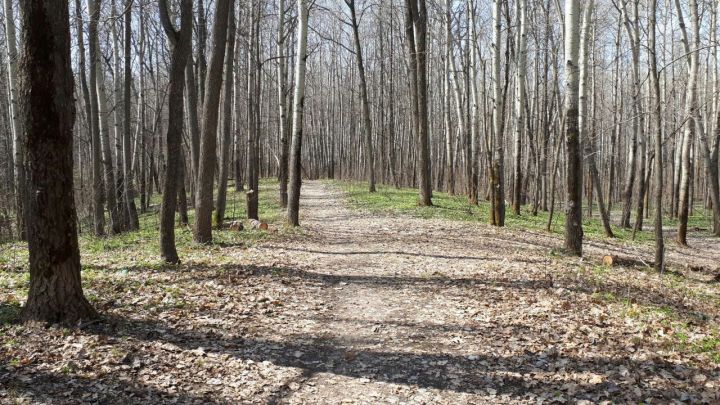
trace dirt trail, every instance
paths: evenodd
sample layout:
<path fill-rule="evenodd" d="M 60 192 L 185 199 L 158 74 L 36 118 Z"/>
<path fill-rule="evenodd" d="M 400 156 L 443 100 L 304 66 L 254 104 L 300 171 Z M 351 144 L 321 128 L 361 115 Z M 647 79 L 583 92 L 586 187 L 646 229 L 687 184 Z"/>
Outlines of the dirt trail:
<path fill-rule="evenodd" d="M 94 280 L 85 282 L 105 320 L 77 329 L 13 326 L 6 329 L 0 349 L 0 403 L 203 404 L 372 404 L 619 403 L 717 403 L 720 399 L 720 370 L 705 351 L 714 345 L 719 317 L 720 290 L 709 272 L 691 271 L 663 278 L 642 268 L 598 267 L 597 256 L 612 250 L 643 258 L 652 257 L 652 247 L 621 246 L 589 241 L 586 260 L 566 258 L 554 253 L 563 242 L 551 235 L 494 228 L 483 224 L 374 215 L 350 209 L 342 192 L 326 182 L 306 182 L 303 186 L 300 233 L 289 232 L 248 247 L 242 237 L 223 245 L 187 247 L 182 266 L 150 268 L 116 252 L 94 259 Z M 670 261 L 716 266 L 720 249 L 716 240 L 705 240 L 715 246 L 704 251 L 671 249 Z"/>
<path fill-rule="evenodd" d="M 469 223 L 375 216 L 348 209 L 343 194 L 327 183 L 308 182 L 303 185 L 302 222 L 307 238 L 265 247 L 267 255 L 280 256 L 285 265 L 321 282 L 322 313 L 304 314 L 314 321 L 292 334 L 293 325 L 278 333 L 308 342 L 299 352 L 297 365 L 304 369 L 301 379 L 273 401 L 284 403 L 336 403 L 343 397 L 350 403 L 439 403 L 535 402 L 544 400 L 681 398 L 691 394 L 699 400 L 704 390 L 691 379 L 705 372 L 656 353 L 657 347 L 635 347 L 628 340 L 642 329 L 639 324 L 620 317 L 592 299 L 594 286 L 578 282 L 581 261 L 553 258 L 549 253 L 558 242 L 544 235 L 520 234 Z M 648 305 L 685 305 L 668 296 L 647 297 L 642 286 L 622 285 L 629 297 Z M 671 380 L 656 375 L 656 368 L 670 368 Z"/>

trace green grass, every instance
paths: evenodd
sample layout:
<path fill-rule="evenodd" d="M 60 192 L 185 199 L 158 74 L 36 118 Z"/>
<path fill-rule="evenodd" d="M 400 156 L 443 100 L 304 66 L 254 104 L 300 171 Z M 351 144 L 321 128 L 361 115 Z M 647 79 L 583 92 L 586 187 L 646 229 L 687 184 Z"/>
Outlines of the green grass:
<path fill-rule="evenodd" d="M 155 195 L 151 201 L 151 207 L 148 212 L 139 214 L 140 231 L 130 232 L 98 238 L 87 232 L 82 233 L 79 238 L 83 276 L 83 280 L 89 284 L 97 282 L 110 282 L 126 288 L 137 288 L 137 281 L 126 275 L 134 269 L 160 270 L 167 267 L 160 257 L 159 238 L 159 211 L 161 196 Z M 19 313 L 19 302 L 25 299 L 29 286 L 27 243 L 22 242 L 0 244 L 0 325 L 11 322 Z M 209 246 L 197 244 L 192 241 L 192 231 L 190 227 L 176 225 L 176 246 L 181 260 L 190 260 L 196 264 L 223 264 L 233 259 L 222 254 L 222 246 L 247 246 L 271 237 L 271 233 L 246 229 L 240 232 L 233 232 L 226 229 L 213 229 L 213 245 Z M 281 226 L 283 217 L 283 211 L 280 206 L 278 196 L 278 181 L 273 179 L 263 179 L 260 183 L 259 206 L 259 216 L 261 220 L 267 222 L 274 228 L 284 233 L 293 231 Z M 226 223 L 235 220 L 244 220 L 246 216 L 246 200 L 244 192 L 236 192 L 231 184 L 227 196 Z M 92 302 L 98 298 L 93 296 L 92 290 L 87 290 L 87 296 Z M 188 212 L 191 227 L 194 221 L 194 210 Z"/>
<path fill-rule="evenodd" d="M 488 223 L 490 219 L 490 202 L 482 201 L 476 206 L 469 204 L 467 198 L 461 195 L 451 195 L 441 192 L 433 192 L 433 207 L 418 206 L 418 193 L 416 189 L 404 188 L 398 189 L 390 186 L 378 185 L 376 193 L 369 193 L 367 183 L 355 182 L 334 181 L 332 182 L 346 192 L 352 205 L 357 208 L 377 213 L 399 214 L 428 219 L 433 218 Z M 511 229 L 540 231 L 546 232 L 549 213 L 540 211 L 534 217 L 529 206 L 524 206 L 521 215 L 515 215 L 508 209 L 506 213 L 506 226 Z M 584 217 L 583 226 L 585 236 L 591 239 L 607 239 L 597 210 L 592 218 Z M 708 228 L 711 218 L 705 215 L 703 210 L 696 209 L 689 221 L 689 228 Z M 550 233 L 561 235 L 564 231 L 565 215 L 557 204 Z M 632 241 L 632 231 L 612 226 L 616 239 L 620 241 Z M 642 231 L 637 233 L 635 242 L 645 243 L 655 240 L 652 231 Z M 664 226 L 675 226 L 677 221 L 668 218 Z"/>

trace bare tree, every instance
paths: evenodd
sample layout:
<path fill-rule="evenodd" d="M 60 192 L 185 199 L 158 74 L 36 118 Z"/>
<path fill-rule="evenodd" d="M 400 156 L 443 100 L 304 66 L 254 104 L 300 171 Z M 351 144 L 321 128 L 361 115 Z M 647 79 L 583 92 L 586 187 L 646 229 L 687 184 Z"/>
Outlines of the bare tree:
<path fill-rule="evenodd" d="M 18 109 L 17 88 L 17 79 L 18 75 L 17 66 L 18 62 L 16 32 L 12 0 L 4 0 L 5 14 L 5 27 L 8 63 L 8 83 L 10 99 L 11 128 L 13 133 L 14 167 L 15 203 L 17 231 L 20 240 L 26 240 L 25 209 L 27 196 L 26 183 L 26 172 L 24 160 L 24 129 L 22 125 Z"/>
<path fill-rule="evenodd" d="M 582 216 L 582 153 L 580 145 L 579 108 L 579 66 L 578 62 L 580 30 L 580 5 L 578 0 L 565 0 L 565 61 L 566 76 L 565 119 L 565 136 L 567 165 L 566 170 L 566 191 L 567 195 L 565 211 L 566 215 L 565 230 L 565 246 L 570 254 L 581 256 L 583 239 Z"/>
<path fill-rule="evenodd" d="M 217 161 L 216 149 L 217 143 L 217 126 L 219 110 L 220 91 L 222 84 L 222 75 L 225 52 L 226 35 L 229 23 L 229 19 L 235 16 L 230 12 L 235 0 L 218 0 L 216 4 L 215 19 L 213 30 L 213 48 L 206 80 L 206 91 L 203 106 L 201 139 L 195 210 L 194 240 L 199 243 L 212 243 L 212 225 L 213 191 L 215 168 Z"/>
<path fill-rule="evenodd" d="M 168 94 L 168 126 L 166 135 L 167 153 L 167 169 L 163 189 L 163 199 L 160 217 L 160 242 L 161 254 L 164 260 L 169 263 L 179 263 L 179 259 L 175 245 L 175 228 L 174 218 L 177 201 L 178 173 L 181 168 L 181 142 L 183 122 L 183 105 L 184 73 L 191 50 L 192 31 L 192 0 L 182 0 L 180 8 L 180 29 L 176 29 L 169 14 L 167 0 L 159 0 L 159 13 L 161 22 L 171 46 L 170 80 Z"/>
<path fill-rule="evenodd" d="M 89 77 L 89 85 L 91 112 L 91 116 L 88 118 L 90 126 L 92 159 L 93 197 L 93 216 L 94 232 L 96 236 L 104 236 L 105 232 L 104 199 L 105 189 L 104 185 L 100 136 L 97 90 L 97 71 L 95 67 L 96 54 L 99 49 L 97 42 L 97 37 L 99 14 L 99 4 L 94 0 L 88 0 L 90 19 L 88 33 L 90 41 L 90 51 L 91 67 Z"/>
<path fill-rule="evenodd" d="M 27 302 L 22 313 L 23 319 L 50 322 L 75 323 L 97 317 L 97 313 L 84 296 L 81 283 L 80 262 L 76 223 L 77 218 L 73 195 L 73 128 L 75 117 L 75 105 L 73 101 L 73 78 L 70 53 L 70 34 L 68 2 L 52 0 L 26 0 L 21 3 L 23 35 L 23 50 L 19 72 L 19 93 L 23 114 L 22 123 L 27 132 L 28 190 L 28 231 L 30 282 Z"/>
<path fill-rule="evenodd" d="M 516 6 L 519 23 L 519 27 L 517 35 L 517 45 L 518 49 L 517 56 L 516 89 L 515 115 L 516 115 L 514 160 L 513 209 L 515 215 L 520 215 L 521 207 L 522 183 L 522 141 L 523 131 L 525 127 L 525 117 L 524 113 L 526 93 L 526 75 L 527 53 L 526 37 L 527 35 L 526 10 L 527 6 L 525 0 L 517 0 Z"/>
<path fill-rule="evenodd" d="M 661 110 L 662 100 L 657 63 L 656 36 L 656 26 L 657 0 L 648 0 L 648 14 L 649 18 L 648 35 L 648 60 L 650 72 L 651 86 L 653 99 L 652 118 L 655 133 L 654 138 L 655 168 L 654 167 L 655 183 L 655 257 L 654 266 L 656 270 L 662 272 L 664 268 L 664 254 L 663 219 L 663 130 Z"/>
<path fill-rule="evenodd" d="M 428 103 L 427 80 L 428 75 L 427 68 L 427 15 L 426 0 L 406 0 L 406 8 L 405 27 L 412 86 L 411 96 L 413 105 L 413 123 L 418 141 L 418 152 L 419 158 L 418 167 L 420 196 L 419 204 L 423 206 L 432 206 L 432 189 L 430 155 L 429 138 Z"/>
<path fill-rule="evenodd" d="M 232 17 L 229 18 L 229 26 L 227 32 L 225 63 L 225 73 L 223 103 L 222 130 L 222 141 L 220 147 L 219 179 L 218 192 L 215 217 L 216 226 L 220 229 L 223 225 L 225 214 L 227 193 L 228 173 L 230 166 L 230 144 L 232 141 L 232 113 L 234 81 L 233 80 L 235 52 L 236 24 L 233 12 L 231 10 Z"/>
<path fill-rule="evenodd" d="M 130 112 L 132 100 L 131 99 L 131 91 L 132 73 L 131 66 L 132 18 L 132 8 L 133 0 L 126 0 L 124 18 L 124 54 L 123 109 L 123 157 L 124 189 L 125 207 L 127 214 L 129 230 L 139 230 L 139 223 L 135 199 L 134 182 L 132 168 L 132 146 Z"/>
<path fill-rule="evenodd" d="M 503 119 L 504 103 L 501 82 L 502 17 L 501 8 L 501 0 L 494 0 L 492 13 L 493 19 L 493 62 L 492 69 L 493 91 L 493 117 L 494 149 L 492 157 L 491 176 L 491 221 L 492 225 L 503 227 L 505 220 L 504 164 L 504 117 Z"/>
<path fill-rule="evenodd" d="M 293 131 L 290 155 L 290 177 L 287 213 L 287 223 L 291 226 L 299 226 L 299 208 L 302 177 L 301 166 L 301 158 L 303 131 L 303 122 L 305 103 L 305 89 L 307 53 L 308 20 L 309 14 L 308 0 L 297 0 L 298 19 L 297 28 L 297 48 L 295 72 L 295 90 L 293 106 Z"/>
<path fill-rule="evenodd" d="M 360 95 L 362 107 L 362 115 L 365 137 L 365 145 L 368 162 L 369 178 L 369 192 L 376 192 L 375 165 L 375 159 L 372 141 L 372 126 L 370 114 L 370 109 L 368 97 L 367 82 L 360 38 L 359 29 L 359 24 L 355 4 L 355 0 L 344 0 L 349 9 L 350 15 L 350 23 L 353 33 L 355 54 L 359 77 Z"/>
<path fill-rule="evenodd" d="M 288 63 L 285 55 L 286 33 L 285 29 L 286 11 L 286 5 L 285 0 L 279 0 L 278 9 L 278 23 L 277 42 L 276 46 L 277 52 L 277 69 L 276 73 L 277 77 L 278 101 L 278 127 L 280 134 L 280 161 L 279 165 L 280 195 L 280 206 L 286 209 L 288 201 L 288 191 L 287 193 L 288 182 L 289 139 L 288 138 L 290 129 L 287 111 L 287 69 Z"/>

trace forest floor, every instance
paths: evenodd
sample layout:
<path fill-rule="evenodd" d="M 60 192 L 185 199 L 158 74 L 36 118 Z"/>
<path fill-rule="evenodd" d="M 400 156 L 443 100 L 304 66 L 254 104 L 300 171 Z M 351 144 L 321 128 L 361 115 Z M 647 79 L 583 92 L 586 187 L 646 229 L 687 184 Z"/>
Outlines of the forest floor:
<path fill-rule="evenodd" d="M 163 266 L 140 238 L 108 243 L 91 252 L 92 243 L 83 243 L 84 289 L 104 320 L 72 328 L 42 325 L 23 325 L 13 322 L 27 285 L 23 267 L 10 259 L 0 263 L 0 403 L 117 403 L 380 404 L 593 403 L 605 401 L 616 403 L 719 403 L 720 391 L 720 285 L 714 280 L 720 260 L 720 242 L 707 238 L 692 241 L 703 243 L 703 249 L 679 249 L 669 244 L 669 272 L 660 276 L 640 263 L 652 257 L 652 245 L 590 239 L 584 260 L 558 255 L 562 240 L 555 234 L 514 228 L 496 229 L 484 224 L 438 218 L 420 218 L 362 206 L 335 182 L 304 182 L 300 233 L 286 230 L 256 238 L 217 233 L 220 242 L 210 247 L 181 246 L 182 266 Z M 630 259 L 627 266 L 604 267 L 600 258 L 607 253 Z"/>

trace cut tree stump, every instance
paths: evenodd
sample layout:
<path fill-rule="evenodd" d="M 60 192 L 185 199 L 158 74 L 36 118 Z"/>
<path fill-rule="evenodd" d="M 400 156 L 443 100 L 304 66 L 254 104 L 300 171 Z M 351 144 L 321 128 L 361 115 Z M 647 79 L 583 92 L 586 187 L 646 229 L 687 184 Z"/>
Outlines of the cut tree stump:
<path fill-rule="evenodd" d="M 603 264 L 607 267 L 613 267 L 617 266 L 626 267 L 652 267 L 654 263 L 650 262 L 646 262 L 640 259 L 625 256 L 611 255 L 605 255 L 602 260 Z"/>
<path fill-rule="evenodd" d="M 268 224 L 254 219 L 253 218 L 250 222 L 251 228 L 255 230 L 263 230 L 267 231 L 269 227 L 268 228 Z"/>
<path fill-rule="evenodd" d="M 238 232 L 244 230 L 244 227 L 241 221 L 233 221 L 230 225 L 229 230 Z"/>

